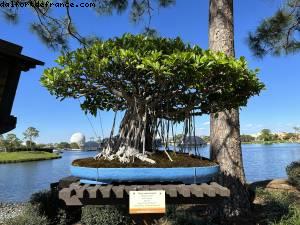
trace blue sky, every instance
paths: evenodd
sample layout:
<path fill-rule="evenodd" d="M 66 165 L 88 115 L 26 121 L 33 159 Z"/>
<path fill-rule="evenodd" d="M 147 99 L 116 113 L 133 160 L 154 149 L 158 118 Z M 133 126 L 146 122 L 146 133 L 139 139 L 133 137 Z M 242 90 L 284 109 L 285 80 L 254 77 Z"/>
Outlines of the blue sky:
<path fill-rule="evenodd" d="M 251 68 L 260 68 L 259 78 L 266 84 L 267 90 L 263 91 L 260 96 L 251 98 L 247 107 L 241 109 L 241 133 L 256 133 L 263 128 L 268 128 L 275 132 L 284 131 L 292 131 L 292 126 L 300 126 L 300 90 L 299 86 L 300 80 L 297 63 L 299 63 L 299 55 L 277 58 L 269 56 L 262 60 L 254 59 L 246 44 L 246 37 L 248 32 L 254 30 L 256 26 L 263 18 L 272 14 L 280 4 L 281 0 L 264 0 L 236 1 L 234 6 L 235 10 L 235 44 L 236 56 L 245 56 L 248 60 Z M 20 21 L 17 25 L 9 24 L 4 19 L 0 17 L 0 38 L 23 46 L 23 54 L 45 61 L 45 66 L 37 68 L 26 73 L 22 73 L 13 108 L 12 114 L 18 117 L 17 129 L 11 131 L 21 137 L 24 130 L 29 126 L 33 126 L 40 130 L 40 136 L 36 141 L 47 143 L 53 142 L 68 141 L 72 133 L 80 131 L 85 134 L 87 138 L 95 136 L 87 118 L 81 110 L 77 101 L 72 99 L 61 102 L 52 97 L 45 88 L 40 85 L 39 81 L 44 69 L 55 65 L 54 61 L 60 53 L 48 49 L 35 35 L 31 33 L 28 25 L 32 18 L 31 10 L 22 9 Z M 155 11 L 152 20 L 152 27 L 156 28 L 161 36 L 168 37 L 180 37 L 186 42 L 198 45 L 206 49 L 208 45 L 208 0 L 177 0 L 176 5 L 170 8 Z M 97 16 L 95 12 L 87 8 L 81 8 L 71 11 L 79 31 L 85 34 L 93 34 L 105 39 L 110 37 L 119 36 L 126 32 L 135 33 L 141 32 L 143 28 L 143 23 L 137 25 L 130 22 L 128 14 L 105 16 Z M 198 117 L 196 122 L 197 134 L 202 135 L 209 134 L 209 116 Z M 101 112 L 104 136 L 110 132 L 113 116 L 112 112 Z M 89 117 L 98 135 L 102 136 L 100 118 Z M 72 48 L 76 48 L 77 44 L 72 41 Z M 118 121 L 123 116 L 119 112 Z"/>

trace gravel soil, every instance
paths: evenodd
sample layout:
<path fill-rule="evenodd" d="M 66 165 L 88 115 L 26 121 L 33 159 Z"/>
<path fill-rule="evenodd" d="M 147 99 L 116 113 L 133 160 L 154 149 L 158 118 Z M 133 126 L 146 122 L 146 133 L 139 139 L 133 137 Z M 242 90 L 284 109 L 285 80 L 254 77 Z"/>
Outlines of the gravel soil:
<path fill-rule="evenodd" d="M 21 214 L 25 207 L 26 203 L 1 203 L 0 201 L 0 224 L 2 225 L 5 220 L 15 217 Z"/>
<path fill-rule="evenodd" d="M 94 158 L 89 158 L 77 159 L 72 162 L 72 165 L 81 167 L 102 168 L 150 168 L 148 167 L 155 168 L 161 168 L 184 167 L 199 167 L 214 166 L 218 164 L 209 160 L 205 158 L 182 153 L 176 153 L 169 151 L 168 153 L 172 160 L 171 162 L 166 153 L 162 151 L 158 151 L 153 154 L 149 155 L 149 158 L 154 160 L 157 163 L 153 164 L 150 164 L 146 162 L 141 161 L 136 158 L 134 162 L 126 163 L 127 164 L 122 163 L 117 160 L 111 160 L 113 161 L 106 160 L 102 158 L 96 161 Z"/>

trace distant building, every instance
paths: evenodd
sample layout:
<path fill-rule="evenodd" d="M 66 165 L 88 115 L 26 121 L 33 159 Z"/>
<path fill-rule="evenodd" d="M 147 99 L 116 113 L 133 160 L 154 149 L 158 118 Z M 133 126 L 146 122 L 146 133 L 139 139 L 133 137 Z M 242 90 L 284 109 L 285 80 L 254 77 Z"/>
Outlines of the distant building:
<path fill-rule="evenodd" d="M 100 143 L 95 141 L 86 141 L 85 135 L 79 132 L 73 134 L 70 139 L 70 143 L 76 143 L 79 147 L 80 150 L 89 151 L 95 151 L 100 149 Z"/>
<path fill-rule="evenodd" d="M 277 133 L 278 139 L 283 140 L 285 140 L 288 135 L 288 133 L 286 132 L 279 132 L 281 133 Z"/>
<path fill-rule="evenodd" d="M 183 137 L 179 145 L 181 146 L 190 147 L 199 146 L 203 146 L 207 144 L 201 137 L 197 136 L 186 136 L 184 139 Z"/>
<path fill-rule="evenodd" d="M 71 137 L 70 139 L 70 143 L 76 143 L 82 151 L 83 149 L 84 151 L 85 141 L 85 137 L 82 133 L 78 132 L 79 133 L 74 133 Z"/>
<path fill-rule="evenodd" d="M 87 142 L 86 142 L 84 146 L 84 150 L 91 151 L 95 151 L 100 149 L 100 143 L 93 141 L 89 141 Z"/>

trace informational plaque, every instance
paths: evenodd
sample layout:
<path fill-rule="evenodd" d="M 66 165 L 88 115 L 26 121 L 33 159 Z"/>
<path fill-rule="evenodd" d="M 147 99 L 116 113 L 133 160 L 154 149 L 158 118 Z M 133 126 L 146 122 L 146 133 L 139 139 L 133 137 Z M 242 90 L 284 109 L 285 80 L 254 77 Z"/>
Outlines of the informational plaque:
<path fill-rule="evenodd" d="M 154 191 L 130 191 L 129 194 L 129 213 L 132 214 L 150 214 L 155 213 L 159 214 L 162 213 L 162 214 L 166 212 L 165 199 L 165 191 L 161 190 L 158 190 Z"/>

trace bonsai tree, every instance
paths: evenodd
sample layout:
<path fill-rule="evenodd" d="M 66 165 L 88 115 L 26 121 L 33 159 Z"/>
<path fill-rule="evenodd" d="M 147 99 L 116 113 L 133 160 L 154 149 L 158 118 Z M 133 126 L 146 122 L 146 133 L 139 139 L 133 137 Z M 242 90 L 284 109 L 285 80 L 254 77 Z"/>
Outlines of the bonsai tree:
<path fill-rule="evenodd" d="M 211 113 L 246 105 L 248 98 L 259 93 L 264 86 L 256 76 L 257 72 L 247 68 L 247 64 L 244 58 L 235 59 L 222 53 L 215 53 L 203 50 L 199 47 L 183 43 L 180 38 L 172 39 L 126 34 L 121 37 L 95 42 L 90 48 L 82 48 L 71 52 L 65 53 L 56 60 L 59 66 L 45 70 L 40 82 L 49 90 L 51 94 L 62 100 L 68 98 L 82 99 L 81 108 L 85 111 L 96 115 L 98 110 L 126 111 L 120 125 L 118 137 L 116 141 L 110 143 L 96 158 L 102 157 L 109 160 L 116 159 L 126 163 L 135 158 L 152 163 L 156 163 L 147 157 L 147 151 L 151 151 L 160 121 L 165 120 L 175 122 L 181 122 L 194 116 Z"/>

